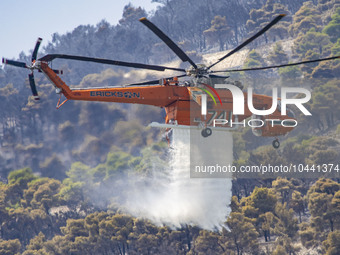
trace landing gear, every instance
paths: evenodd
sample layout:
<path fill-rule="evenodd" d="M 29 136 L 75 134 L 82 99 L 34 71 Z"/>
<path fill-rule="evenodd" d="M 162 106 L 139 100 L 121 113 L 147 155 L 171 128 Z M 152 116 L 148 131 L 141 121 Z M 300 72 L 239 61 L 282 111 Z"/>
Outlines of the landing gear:
<path fill-rule="evenodd" d="M 211 135 L 212 134 L 212 130 L 210 128 L 206 128 L 201 131 L 201 135 L 204 137 L 207 137 Z"/>
<path fill-rule="evenodd" d="M 280 147 L 280 143 L 278 139 L 275 139 L 272 143 L 272 144 L 275 149 L 278 149 Z"/>

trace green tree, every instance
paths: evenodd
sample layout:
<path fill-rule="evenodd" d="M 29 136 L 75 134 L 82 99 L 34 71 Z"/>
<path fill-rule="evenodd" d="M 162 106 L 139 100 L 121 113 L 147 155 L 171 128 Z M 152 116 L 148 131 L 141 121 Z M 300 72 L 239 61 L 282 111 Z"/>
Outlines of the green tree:
<path fill-rule="evenodd" d="M 5 189 L 5 201 L 6 205 L 12 206 L 19 202 L 22 197 L 24 193 L 24 190 L 28 187 L 28 183 L 37 178 L 37 177 L 33 175 L 32 170 L 29 168 L 23 168 L 23 169 L 12 171 L 8 176 L 8 185 Z"/>
<path fill-rule="evenodd" d="M 69 219 L 67 220 L 67 224 L 66 226 L 61 228 L 61 232 L 64 234 L 67 239 L 68 240 L 74 242 L 77 237 L 86 237 L 88 236 L 88 232 L 85 228 L 85 224 L 84 219 Z"/>
<path fill-rule="evenodd" d="M 44 251 L 44 247 L 46 240 L 46 238 L 44 234 L 40 232 L 38 235 L 31 239 L 29 245 L 26 246 L 26 249 L 23 255 L 43 255 L 48 254 Z"/>
<path fill-rule="evenodd" d="M 304 222 L 299 225 L 299 233 L 298 231 L 301 241 L 302 245 L 307 248 L 309 248 L 314 247 L 317 243 L 318 238 L 316 233 L 315 231 L 308 223 Z"/>
<path fill-rule="evenodd" d="M 127 250 L 128 246 L 128 239 L 129 235 L 133 230 L 133 219 L 125 215 L 117 214 L 107 218 L 103 220 L 99 223 L 99 229 L 100 237 L 99 241 L 102 243 L 106 243 L 113 246 L 116 250 L 120 252 L 120 254 L 125 254 Z"/>
<path fill-rule="evenodd" d="M 294 216 L 294 211 L 291 209 L 287 209 L 287 205 L 285 204 L 277 203 L 275 210 L 275 216 L 276 214 L 278 220 L 276 224 L 275 223 L 275 227 L 274 231 L 276 235 L 283 237 L 287 236 L 289 238 L 293 238 L 296 236 L 298 229 L 297 220 Z"/>
<path fill-rule="evenodd" d="M 295 39 L 293 48 L 293 52 L 297 54 L 301 59 L 314 59 L 319 56 L 324 57 L 328 56 L 330 52 L 331 44 L 330 39 L 328 35 L 320 32 L 315 31 L 314 29 L 310 29 L 305 34 L 301 34 Z M 313 64 L 308 64 L 308 66 L 313 66 Z"/>
<path fill-rule="evenodd" d="M 135 219 L 133 223 L 133 226 L 132 233 L 130 233 L 128 237 L 129 241 L 127 242 L 132 243 L 134 243 L 135 251 L 140 254 L 149 254 L 161 252 L 158 248 L 158 245 L 161 241 L 160 237 L 158 234 L 159 229 L 157 227 L 147 220 L 143 220 Z"/>
<path fill-rule="evenodd" d="M 281 202 L 282 203 L 289 202 L 291 195 L 292 183 L 288 180 L 285 178 L 279 177 L 271 183 L 274 190 L 278 193 L 278 197 Z"/>
<path fill-rule="evenodd" d="M 265 242 L 271 241 L 271 233 L 272 233 L 274 229 L 275 223 L 277 220 L 273 213 L 271 212 L 267 212 L 265 213 L 260 215 L 258 219 L 259 222 L 261 222 L 260 229 L 261 232 L 262 230 L 265 240 Z"/>
<path fill-rule="evenodd" d="M 204 230 L 199 231 L 199 235 L 195 240 L 195 253 L 199 255 L 212 254 L 221 254 L 223 251 L 221 246 L 219 243 L 219 238 L 220 240 L 219 234 L 210 231 Z"/>
<path fill-rule="evenodd" d="M 88 182 L 90 179 L 90 172 L 91 168 L 88 166 L 80 162 L 76 162 L 72 164 L 70 169 L 67 173 L 67 176 L 74 182 L 81 182 L 88 183 Z"/>
<path fill-rule="evenodd" d="M 321 15 L 320 11 L 314 6 L 312 2 L 308 1 L 310 2 L 305 2 L 301 7 L 295 14 L 293 18 L 293 22 L 291 26 L 289 28 L 289 32 L 291 36 L 296 36 L 301 33 L 301 34 L 305 34 L 307 32 L 313 27 L 316 31 L 320 31 L 321 29 L 322 22 Z"/>
<path fill-rule="evenodd" d="M 334 43 L 338 40 L 340 32 L 340 8 L 337 8 L 335 12 L 332 16 L 332 18 L 330 22 L 324 27 L 323 32 L 329 35 L 331 41 Z"/>
<path fill-rule="evenodd" d="M 333 198 L 331 202 L 331 206 L 330 210 L 329 217 L 333 219 L 334 229 L 336 229 L 340 230 L 340 190 L 335 193 Z"/>
<path fill-rule="evenodd" d="M 288 63 L 288 56 L 283 49 L 283 47 L 281 43 L 276 43 L 274 46 L 273 50 L 270 53 L 268 57 L 272 64 L 277 65 L 281 64 Z"/>
<path fill-rule="evenodd" d="M 18 255 L 20 254 L 21 246 L 20 241 L 17 239 L 12 240 L 8 240 L 8 241 L 0 239 L 0 254 L 5 255 Z"/>
<path fill-rule="evenodd" d="M 273 253 L 274 254 L 296 254 L 300 249 L 300 247 L 296 245 L 293 244 L 293 239 L 287 236 L 282 236 L 278 238 L 277 237 L 276 244 L 277 244 L 276 248 Z"/>
<path fill-rule="evenodd" d="M 234 212 L 239 212 L 241 211 L 240 204 L 238 201 L 238 198 L 236 196 L 232 196 L 230 204 L 231 211 Z"/>
<path fill-rule="evenodd" d="M 279 14 L 283 14 L 284 13 L 289 14 L 289 12 L 285 6 L 281 4 L 276 3 L 272 0 L 267 0 L 265 4 L 262 8 L 258 9 L 252 9 L 249 14 L 250 18 L 248 20 L 246 24 L 247 30 L 251 33 L 253 33 L 260 30 L 272 20 Z M 287 29 L 289 24 L 290 18 L 286 16 L 285 20 L 281 21 L 264 34 L 264 39 L 267 44 L 270 37 L 274 42 L 278 36 L 281 40 L 289 34 Z"/>
<path fill-rule="evenodd" d="M 292 194 L 292 198 L 290 202 L 289 203 L 290 207 L 296 212 L 294 213 L 298 213 L 299 217 L 300 223 L 302 222 L 302 214 L 306 213 L 305 212 L 305 200 L 301 193 L 298 191 L 294 190 Z"/>
<path fill-rule="evenodd" d="M 225 238 L 225 245 L 227 248 L 237 252 L 238 255 L 240 255 L 246 252 L 255 252 L 258 248 L 258 239 L 257 241 L 258 234 L 250 219 L 246 217 L 241 213 L 236 212 L 232 212 L 227 219 L 226 224 L 230 231 L 223 228 L 223 232 L 222 233 Z"/>
<path fill-rule="evenodd" d="M 337 56 L 335 55 L 340 55 L 340 39 L 338 39 L 336 43 L 333 45 L 331 49 L 332 55 Z M 338 60 L 337 63 L 338 65 Z"/>
<path fill-rule="evenodd" d="M 340 91 L 339 82 L 336 80 L 332 80 L 316 88 L 315 89 L 312 95 L 312 100 L 311 107 L 313 112 L 317 113 L 317 115 L 324 116 L 323 120 L 326 121 L 328 128 L 334 126 L 335 122 L 335 117 L 340 109 L 339 105 Z"/>
<path fill-rule="evenodd" d="M 260 67 L 265 65 L 265 62 L 261 55 L 255 50 L 251 50 L 248 54 L 248 55 L 244 63 L 243 68 L 251 68 Z M 259 75 L 259 73 L 255 71 L 251 71 L 249 72 L 245 72 L 245 75 L 248 79 L 250 83 L 251 80 L 253 88 L 256 88 L 258 84 L 263 82 L 266 72 L 261 72 L 261 75 Z"/>
<path fill-rule="evenodd" d="M 308 204 L 309 209 L 312 217 L 312 223 L 314 228 L 319 232 L 325 232 L 334 230 L 334 221 L 332 207 L 332 201 L 336 193 L 340 188 L 340 184 L 329 179 L 321 178 L 311 187 L 307 194 Z"/>
<path fill-rule="evenodd" d="M 286 67 L 281 68 L 278 70 L 281 80 L 282 86 L 295 86 L 300 84 L 301 83 L 302 73 L 299 66 L 288 66 Z"/>
<path fill-rule="evenodd" d="M 340 253 L 340 231 L 336 231 L 329 234 L 327 238 L 323 243 L 323 247 L 326 255 L 335 255 Z"/>
<path fill-rule="evenodd" d="M 59 199 L 58 194 L 60 190 L 61 183 L 58 180 L 46 178 L 42 178 L 30 182 L 28 185 L 28 189 L 24 191 L 24 205 L 30 206 L 34 209 L 41 209 L 48 213 L 48 211 L 51 207 L 59 205 Z"/>
<path fill-rule="evenodd" d="M 275 249 L 272 254 L 273 255 L 285 255 L 287 254 L 286 251 L 283 246 L 279 245 L 278 246 L 277 245 Z"/>
<path fill-rule="evenodd" d="M 250 197 L 251 199 L 251 203 L 254 207 L 258 209 L 259 214 L 265 213 L 268 212 L 274 212 L 276 205 L 277 201 L 277 197 L 275 195 L 273 191 L 267 188 L 263 188 L 255 187 L 254 191 L 253 192 Z"/>
<path fill-rule="evenodd" d="M 230 36 L 231 31 L 227 23 L 226 18 L 218 15 L 214 17 L 214 18 L 211 22 L 211 27 L 203 32 L 206 37 L 208 38 L 208 43 L 212 44 L 217 41 L 219 44 L 220 49 L 218 50 L 222 51 L 224 50 L 224 46 L 226 43 L 228 36 Z"/>
<path fill-rule="evenodd" d="M 36 176 L 34 176 L 31 169 L 29 168 L 23 168 L 23 169 L 12 171 L 8 176 L 8 182 L 10 185 L 14 185 L 17 184 L 23 187 L 23 189 L 26 188 L 28 183 L 33 180 L 36 179 Z"/>
<path fill-rule="evenodd" d="M 86 187 L 84 182 L 72 182 L 70 178 L 66 178 L 65 180 L 64 178 L 59 194 L 59 196 L 61 200 L 66 201 L 69 206 L 75 206 L 79 204 L 79 202 L 83 202 L 86 203 L 86 200 L 84 196 L 85 191 L 89 189 L 88 185 L 86 190 L 85 187 Z"/>
<path fill-rule="evenodd" d="M 327 61 L 319 63 L 313 70 L 311 74 L 311 75 L 315 80 L 315 78 L 322 79 L 331 79 L 338 78 L 340 77 L 339 73 L 340 69 L 340 64 L 339 60 L 334 60 L 336 61 Z"/>
<path fill-rule="evenodd" d="M 265 63 L 264 60 L 260 54 L 255 50 L 251 50 L 248 54 L 247 58 L 245 62 L 244 67 L 247 68 L 259 67 L 263 65 Z"/>
<path fill-rule="evenodd" d="M 18 143 L 18 129 L 20 128 L 18 124 L 22 122 L 19 121 L 20 115 L 20 108 L 14 107 L 19 104 L 19 96 L 18 98 L 19 90 L 14 87 L 12 83 L 0 88 L 0 105 L 1 109 L 7 109 L 0 112 L 0 122 L 2 126 L 2 130 L 1 145 L 7 145 L 14 146 L 17 141 Z"/>
<path fill-rule="evenodd" d="M 138 24 L 138 20 L 143 17 L 146 17 L 147 15 L 147 14 L 144 9 L 143 9 L 140 7 L 136 8 L 131 5 L 133 4 L 129 4 L 124 7 L 122 18 L 119 22 L 122 26 L 126 26 L 128 29 L 132 29 L 136 27 L 136 24 Z"/>

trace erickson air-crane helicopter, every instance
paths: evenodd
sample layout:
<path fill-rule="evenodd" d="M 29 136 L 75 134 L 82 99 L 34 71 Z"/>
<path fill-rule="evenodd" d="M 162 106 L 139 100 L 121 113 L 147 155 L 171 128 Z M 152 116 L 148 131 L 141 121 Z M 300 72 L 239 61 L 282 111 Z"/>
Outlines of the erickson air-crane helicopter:
<path fill-rule="evenodd" d="M 254 115 L 246 103 L 248 93 L 241 91 L 241 86 L 236 87 L 239 91 L 238 96 L 242 98 L 242 113 L 234 109 L 235 97 L 236 92 L 219 85 L 225 83 L 226 76 L 219 76 L 214 73 L 221 73 L 260 70 L 318 62 L 340 58 L 339 56 L 274 66 L 232 70 L 210 70 L 216 65 L 244 47 L 264 33 L 283 18 L 285 14 L 280 14 L 261 30 L 214 63 L 208 66 L 201 64 L 197 64 L 164 33 L 146 18 L 141 18 L 140 21 L 154 33 L 184 62 L 189 62 L 192 66 L 188 69 L 176 68 L 157 65 L 153 65 L 87 57 L 61 54 L 49 54 L 37 60 L 37 55 L 42 39 L 39 38 L 32 53 L 31 64 L 10 60 L 2 58 L 2 63 L 29 69 L 29 82 L 34 98 L 39 101 L 33 73 L 35 69 L 45 74 L 56 88 L 56 93 L 60 94 L 60 98 L 57 104 L 57 109 L 68 100 L 98 101 L 141 104 L 157 106 L 165 109 L 166 113 L 165 124 L 152 122 L 150 126 L 170 129 L 175 128 L 188 128 L 195 127 L 201 129 L 203 138 L 211 135 L 213 129 L 231 130 L 231 123 L 244 123 L 246 119 Z M 72 89 L 64 83 L 58 75 L 63 71 L 51 69 L 48 65 L 53 59 L 65 59 L 99 63 L 120 66 L 160 71 L 170 70 L 182 72 L 185 74 L 168 78 L 113 87 Z M 273 108 L 274 102 L 272 97 L 264 95 L 252 94 L 252 106 L 256 109 L 276 109 L 266 116 L 260 116 L 260 125 L 251 128 L 256 136 L 275 137 L 273 144 L 274 148 L 278 148 L 280 144 L 277 137 L 288 133 L 296 126 L 294 114 L 290 110 L 281 113 L 280 100 L 276 100 L 277 105 Z M 190 80 L 179 82 L 178 78 L 189 76 Z M 214 98 L 213 93 L 218 98 L 219 104 Z M 284 126 L 280 122 L 288 119 Z M 61 103 L 62 94 L 66 99 Z M 269 123 L 265 121 L 269 119 L 273 121 Z M 207 100 L 207 94 L 211 97 Z"/>

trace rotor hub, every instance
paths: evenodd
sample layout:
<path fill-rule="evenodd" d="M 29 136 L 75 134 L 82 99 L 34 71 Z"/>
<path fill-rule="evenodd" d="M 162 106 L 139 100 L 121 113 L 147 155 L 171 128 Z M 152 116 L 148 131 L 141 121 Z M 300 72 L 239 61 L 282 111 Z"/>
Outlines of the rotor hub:
<path fill-rule="evenodd" d="M 207 74 L 208 74 L 208 67 L 204 64 L 197 64 L 197 68 L 196 68 L 192 66 L 186 70 L 186 72 L 188 76 L 201 77 Z"/>

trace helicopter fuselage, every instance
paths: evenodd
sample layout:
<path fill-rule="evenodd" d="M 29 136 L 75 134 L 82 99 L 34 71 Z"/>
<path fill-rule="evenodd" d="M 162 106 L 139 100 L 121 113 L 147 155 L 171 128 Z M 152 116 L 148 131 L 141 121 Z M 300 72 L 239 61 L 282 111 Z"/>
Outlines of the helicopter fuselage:
<path fill-rule="evenodd" d="M 210 98 L 207 102 L 208 111 L 206 116 L 201 114 L 201 99 L 199 95 L 197 87 L 191 87 L 184 84 L 180 84 L 177 79 L 169 80 L 163 80 L 163 84 L 158 85 L 122 87 L 111 87 L 79 89 L 72 89 L 67 86 L 53 70 L 49 67 L 47 63 L 41 62 L 40 67 L 42 71 L 62 94 L 69 100 L 94 101 L 105 102 L 128 103 L 149 105 L 164 108 L 166 112 L 165 124 L 191 127 L 196 126 L 200 128 L 215 128 L 229 130 L 234 128 L 229 124 L 238 123 L 238 127 L 253 115 L 246 104 L 248 95 L 245 91 L 243 93 L 245 101 L 244 108 L 244 115 L 233 115 L 233 96 L 230 90 L 222 89 L 216 89 L 221 99 L 219 105 Z M 284 115 L 278 110 L 267 116 L 259 116 L 265 125 L 251 126 L 255 135 L 268 136 L 277 136 L 286 134 L 294 128 L 293 126 L 286 126 L 276 124 L 280 121 L 288 119 L 295 119 L 293 115 L 290 116 Z M 265 95 L 253 94 L 253 106 L 257 109 L 269 109 L 272 105 L 273 98 Z M 276 120 L 270 122 L 266 120 Z M 225 120 L 222 124 L 221 120 Z"/>

